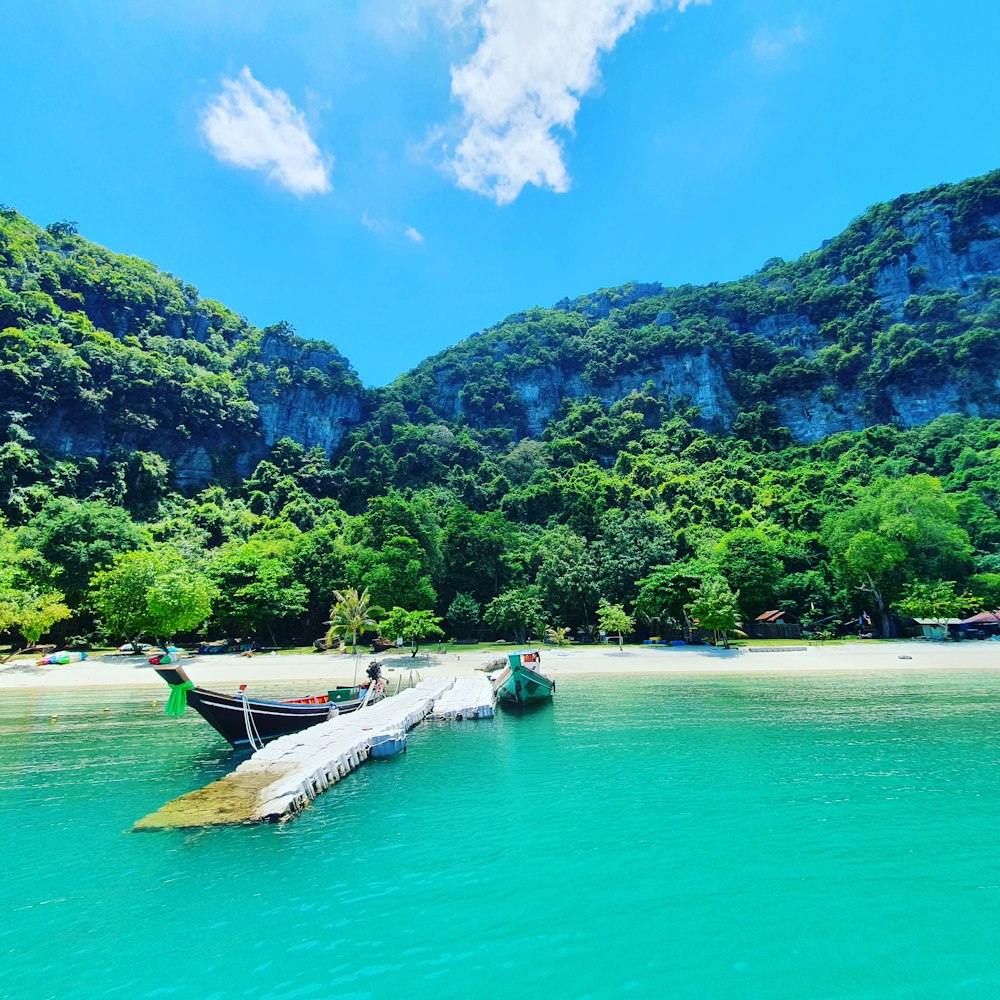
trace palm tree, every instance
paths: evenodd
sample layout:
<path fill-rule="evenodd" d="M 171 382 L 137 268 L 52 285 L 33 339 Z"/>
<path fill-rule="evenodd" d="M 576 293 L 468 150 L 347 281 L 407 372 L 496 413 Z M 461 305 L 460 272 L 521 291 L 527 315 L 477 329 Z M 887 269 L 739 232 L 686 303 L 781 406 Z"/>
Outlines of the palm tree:
<path fill-rule="evenodd" d="M 358 666 L 357 645 L 358 635 L 370 627 L 374 627 L 378 624 L 372 616 L 381 610 L 370 606 L 370 597 L 367 587 L 360 595 L 356 589 L 349 588 L 342 592 L 334 591 L 335 603 L 331 609 L 331 618 L 327 635 L 328 642 L 338 635 L 352 635 L 352 651 L 355 656 L 355 670 L 354 683 L 356 683 Z"/>

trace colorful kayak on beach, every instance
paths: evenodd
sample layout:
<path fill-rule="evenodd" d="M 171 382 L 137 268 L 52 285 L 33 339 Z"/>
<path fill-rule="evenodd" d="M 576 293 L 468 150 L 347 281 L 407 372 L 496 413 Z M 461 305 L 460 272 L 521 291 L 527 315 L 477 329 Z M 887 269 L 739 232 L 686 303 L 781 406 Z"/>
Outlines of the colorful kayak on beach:
<path fill-rule="evenodd" d="M 86 660 L 87 656 L 87 652 L 58 651 L 46 655 L 37 661 L 37 665 L 62 665 Z"/>

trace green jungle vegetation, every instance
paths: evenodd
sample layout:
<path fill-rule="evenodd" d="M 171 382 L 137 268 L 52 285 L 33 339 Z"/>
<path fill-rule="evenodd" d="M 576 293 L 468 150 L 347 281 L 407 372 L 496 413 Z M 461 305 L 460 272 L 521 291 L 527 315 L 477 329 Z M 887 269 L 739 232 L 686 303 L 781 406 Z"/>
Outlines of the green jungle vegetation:
<path fill-rule="evenodd" d="M 440 354 L 380 390 L 364 390 L 347 362 L 328 344 L 301 340 L 285 323 L 261 330 L 149 263 L 89 244 L 68 221 L 40 228 L 8 207 L 0 210 L 0 638 L 13 648 L 50 638 L 60 643 L 252 635 L 265 644 L 311 642 L 365 598 L 369 632 L 385 629 L 414 641 L 438 636 L 588 639 L 598 630 L 667 635 L 693 617 L 721 635 L 762 611 L 777 607 L 829 628 L 869 610 L 883 636 L 895 635 L 902 616 L 945 618 L 1000 606 L 1000 418 L 1000 397 L 993 359 L 1000 351 L 1000 258 L 982 261 L 1000 234 L 1000 171 L 873 207 L 822 248 L 791 262 L 773 260 L 747 279 L 701 287 L 626 286 L 516 315 Z M 304 386 L 317 395 L 354 400 L 361 417 L 333 454 L 281 437 L 247 475 L 239 475 L 241 446 L 261 437 L 256 401 Z M 607 396 L 616 379 L 653 375 L 663 360 L 697 356 L 711 359 L 738 407 L 731 420 L 703 416 L 689 398 L 673 398 L 651 378 L 614 399 Z M 806 392 L 828 402 L 855 393 L 866 426 L 799 443 L 780 422 L 776 397 Z M 954 386 L 962 410 L 907 428 L 887 408 L 894 387 L 931 387 Z M 573 389 L 534 434 L 520 384 L 554 374 Z M 956 265 L 951 283 L 915 264 L 919 240 L 943 226 Z M 184 487 L 175 458 L 194 439 L 212 452 L 212 481 Z M 910 291 L 889 311 L 877 293 L 880 277 L 893 265 Z M 87 430 L 97 425 L 119 445 L 96 447 Z"/>

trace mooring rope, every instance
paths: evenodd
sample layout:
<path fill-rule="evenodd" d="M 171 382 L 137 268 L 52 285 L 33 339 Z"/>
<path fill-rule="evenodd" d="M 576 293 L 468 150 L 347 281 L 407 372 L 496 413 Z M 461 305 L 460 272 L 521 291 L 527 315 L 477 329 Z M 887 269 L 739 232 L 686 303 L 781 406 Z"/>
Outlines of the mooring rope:
<path fill-rule="evenodd" d="M 242 704 L 246 730 L 249 743 L 254 751 L 261 749 L 264 743 L 253 720 L 247 697 L 245 692 L 241 692 Z"/>

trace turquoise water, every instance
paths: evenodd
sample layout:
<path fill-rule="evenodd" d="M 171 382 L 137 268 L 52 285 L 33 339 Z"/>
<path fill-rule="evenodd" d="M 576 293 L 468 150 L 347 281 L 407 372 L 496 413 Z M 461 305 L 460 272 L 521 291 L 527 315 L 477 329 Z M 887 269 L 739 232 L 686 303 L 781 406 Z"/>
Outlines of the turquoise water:
<path fill-rule="evenodd" d="M 403 757 L 366 765 L 290 824 L 190 832 L 129 833 L 131 824 L 167 800 L 219 776 L 239 760 L 193 712 L 176 722 L 150 706 L 151 691 L 4 693 L 0 699 L 0 998 L 126 998 L 723 997 L 995 997 L 1000 995 L 1000 673 L 943 671 L 917 674 L 592 678 L 561 679 L 556 703 L 531 714 L 482 722 L 418 726 Z"/>

